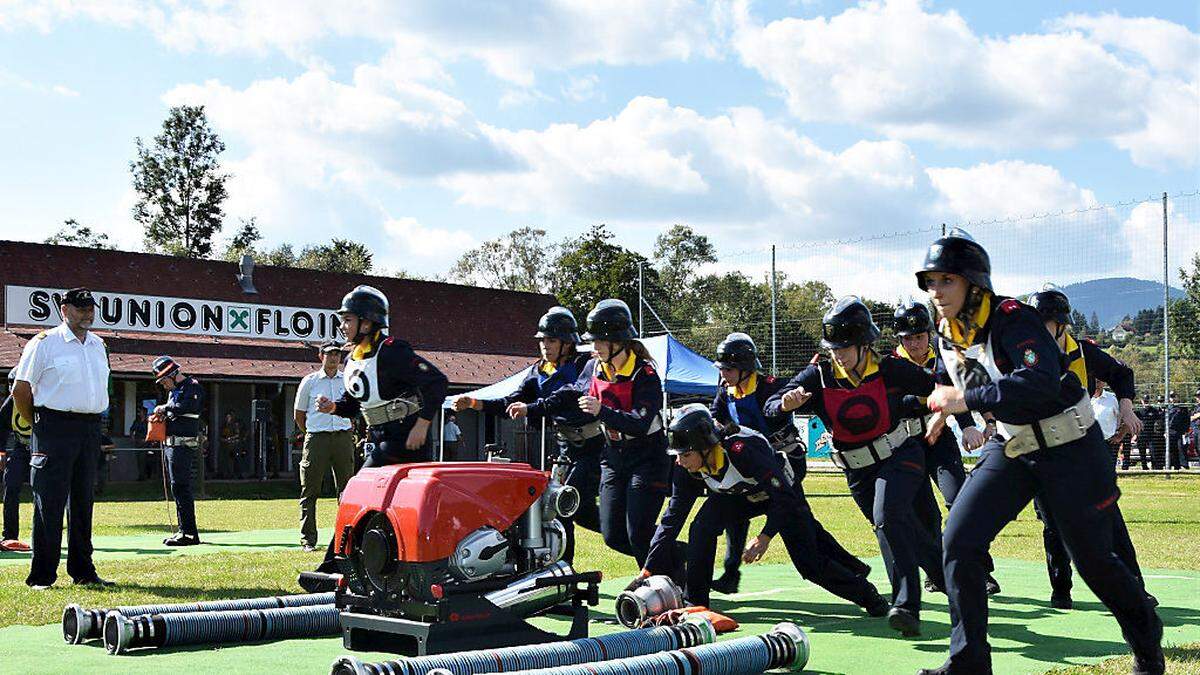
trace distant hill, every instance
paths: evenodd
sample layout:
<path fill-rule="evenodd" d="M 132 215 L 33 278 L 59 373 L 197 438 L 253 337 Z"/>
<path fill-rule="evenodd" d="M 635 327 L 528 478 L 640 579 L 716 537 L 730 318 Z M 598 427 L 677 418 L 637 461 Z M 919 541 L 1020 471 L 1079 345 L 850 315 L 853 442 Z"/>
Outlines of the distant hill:
<path fill-rule="evenodd" d="M 1164 296 L 1161 282 L 1125 277 L 1090 280 L 1065 286 L 1061 289 L 1069 296 L 1073 307 L 1089 318 L 1095 312 L 1103 329 L 1112 329 L 1127 315 L 1132 317 L 1141 309 L 1160 307 Z M 1170 298 L 1177 299 L 1186 295 L 1181 289 L 1170 287 Z"/>

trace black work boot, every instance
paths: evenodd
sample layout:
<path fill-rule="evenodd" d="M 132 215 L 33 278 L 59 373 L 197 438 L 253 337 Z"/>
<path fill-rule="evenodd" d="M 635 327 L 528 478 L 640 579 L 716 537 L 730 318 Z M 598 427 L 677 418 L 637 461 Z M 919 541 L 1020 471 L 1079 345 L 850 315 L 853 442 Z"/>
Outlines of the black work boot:
<path fill-rule="evenodd" d="M 168 546 L 174 547 L 189 546 L 197 545 L 201 543 L 197 535 L 188 535 L 178 531 L 175 535 L 163 540 L 163 543 Z"/>
<path fill-rule="evenodd" d="M 996 595 L 1001 592 L 1001 588 L 997 580 L 993 576 L 989 574 L 986 583 L 986 591 L 988 596 Z"/>
<path fill-rule="evenodd" d="M 898 607 L 893 607 L 887 614 L 889 626 L 893 629 L 899 632 L 905 637 L 914 637 L 920 635 L 920 622 L 918 617 L 913 611 Z"/>
<path fill-rule="evenodd" d="M 1056 594 L 1051 595 L 1050 604 L 1053 608 L 1059 609 L 1068 610 L 1073 609 L 1073 600 L 1069 593 L 1067 594 Z"/>
<path fill-rule="evenodd" d="M 737 570 L 725 571 L 719 578 L 712 581 L 710 585 L 711 590 L 724 594 L 733 594 L 738 592 L 740 581 L 740 571 Z"/>

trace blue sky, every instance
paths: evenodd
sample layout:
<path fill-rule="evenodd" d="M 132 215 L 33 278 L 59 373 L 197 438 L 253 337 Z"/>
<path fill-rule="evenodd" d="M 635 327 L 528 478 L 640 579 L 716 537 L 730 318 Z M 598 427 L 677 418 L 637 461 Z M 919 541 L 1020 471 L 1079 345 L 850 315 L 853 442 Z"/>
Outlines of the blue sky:
<path fill-rule="evenodd" d="M 1195 3 L 996 2 L 692 2 L 673 0 L 603 3 L 327 2 L 164 3 L 142 0 L 72 4 L 31 0 L 0 5 L 0 238 L 41 240 L 68 217 L 108 232 L 126 247 L 140 246 L 128 171 L 136 136 L 154 136 L 170 104 L 203 103 L 228 146 L 224 163 L 233 173 L 227 235 L 240 217 L 257 216 L 269 244 L 318 242 L 337 235 L 369 242 L 380 267 L 443 274 L 463 250 L 520 225 L 542 226 L 557 238 L 605 221 L 643 252 L 664 224 L 687 222 L 724 247 L 866 235 L 932 224 L 1077 208 L 1200 187 L 1200 38 Z"/>

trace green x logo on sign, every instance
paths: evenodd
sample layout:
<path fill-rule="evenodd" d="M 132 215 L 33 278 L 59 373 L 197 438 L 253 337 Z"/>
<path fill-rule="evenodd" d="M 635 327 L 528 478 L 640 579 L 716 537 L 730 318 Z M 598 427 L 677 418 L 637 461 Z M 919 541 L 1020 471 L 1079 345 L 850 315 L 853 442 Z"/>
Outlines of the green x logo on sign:
<path fill-rule="evenodd" d="M 228 312 L 229 319 L 228 330 L 233 332 L 250 333 L 250 309 L 245 307 L 229 307 Z"/>

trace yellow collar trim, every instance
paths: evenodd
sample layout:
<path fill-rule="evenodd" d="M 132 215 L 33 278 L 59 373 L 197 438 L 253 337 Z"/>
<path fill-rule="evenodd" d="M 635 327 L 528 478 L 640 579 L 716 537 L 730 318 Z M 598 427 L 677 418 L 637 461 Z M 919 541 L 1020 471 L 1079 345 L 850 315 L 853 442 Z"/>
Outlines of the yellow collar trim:
<path fill-rule="evenodd" d="M 705 465 L 700 468 L 700 473 L 708 475 L 714 475 L 720 473 L 724 468 L 726 461 L 725 448 L 719 443 L 710 450 L 709 459 L 713 467 Z"/>
<path fill-rule="evenodd" d="M 614 372 L 614 369 L 607 363 L 601 362 L 600 364 L 605 378 L 609 381 L 614 381 L 616 377 L 631 377 L 635 370 L 637 365 L 637 356 L 631 352 L 629 356 L 622 367 Z"/>
<path fill-rule="evenodd" d="M 923 367 L 928 361 L 934 357 L 935 351 L 932 346 L 932 344 L 928 347 L 928 351 L 926 355 L 923 359 L 915 359 L 908 353 L 902 343 L 897 346 L 897 354 L 903 358 L 915 364 Z"/>
<path fill-rule="evenodd" d="M 1065 354 L 1072 358 L 1068 365 L 1068 370 L 1076 375 L 1079 379 L 1081 386 L 1086 389 L 1088 386 L 1088 377 L 1086 363 L 1081 347 L 1069 332 L 1064 334 Z"/>
<path fill-rule="evenodd" d="M 750 375 L 742 384 L 729 387 L 727 387 L 727 392 L 730 397 L 736 399 L 742 399 L 755 393 L 757 388 L 757 372 Z"/>
<path fill-rule="evenodd" d="M 361 360 L 365 358 L 371 353 L 381 340 L 382 336 L 382 331 L 376 331 L 365 340 L 356 344 L 351 353 L 351 358 L 357 360 Z"/>
<path fill-rule="evenodd" d="M 856 387 L 864 380 L 878 371 L 878 364 L 872 350 L 868 348 L 865 351 L 866 364 L 861 377 L 856 377 L 842 368 L 835 358 L 830 360 L 835 378 L 846 380 Z"/>
<path fill-rule="evenodd" d="M 958 318 L 942 319 L 939 326 L 940 332 L 954 344 L 964 348 L 972 345 L 979 328 L 985 325 L 990 317 L 992 298 L 992 293 L 985 293 L 979 307 L 972 320 L 969 331 Z"/>
<path fill-rule="evenodd" d="M 539 368 L 540 372 L 547 375 L 551 375 L 558 369 L 555 363 L 548 361 L 543 361 Z"/>

